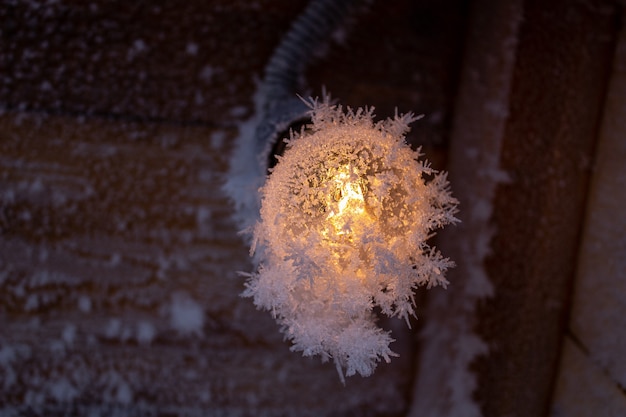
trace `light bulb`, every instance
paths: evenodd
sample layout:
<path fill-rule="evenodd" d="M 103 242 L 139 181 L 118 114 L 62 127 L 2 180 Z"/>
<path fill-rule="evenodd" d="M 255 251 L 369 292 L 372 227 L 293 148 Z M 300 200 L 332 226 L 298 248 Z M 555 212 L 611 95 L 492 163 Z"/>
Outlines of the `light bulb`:
<path fill-rule="evenodd" d="M 426 243 L 436 228 L 454 222 L 457 202 L 450 194 L 446 177 L 429 168 L 406 143 L 404 137 L 414 116 L 406 115 L 374 124 L 372 110 L 344 111 L 326 101 L 311 101 L 311 124 L 308 129 L 291 135 L 286 148 L 261 190 L 260 220 L 255 228 L 252 251 L 259 262 L 259 269 L 250 275 L 244 295 L 252 297 L 258 307 L 270 310 L 296 351 L 302 351 L 305 356 L 317 355 L 334 361 L 341 376 L 359 373 L 365 376 L 371 374 L 380 358 L 389 361 L 394 354 L 389 347 L 392 340 L 389 334 L 376 326 L 373 309 L 378 306 L 383 314 L 407 320 L 414 312 L 413 290 L 418 286 L 447 285 L 443 272 L 453 264 Z"/>

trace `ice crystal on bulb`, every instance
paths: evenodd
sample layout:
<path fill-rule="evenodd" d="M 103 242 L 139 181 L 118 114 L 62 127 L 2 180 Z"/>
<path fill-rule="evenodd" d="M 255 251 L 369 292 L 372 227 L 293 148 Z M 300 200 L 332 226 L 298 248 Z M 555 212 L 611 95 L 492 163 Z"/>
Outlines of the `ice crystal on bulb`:
<path fill-rule="evenodd" d="M 332 358 L 340 375 L 371 375 L 381 358 L 388 362 L 394 354 L 389 346 L 393 340 L 389 333 L 376 326 L 373 309 L 378 306 L 383 314 L 407 320 L 414 312 L 413 290 L 422 284 L 428 287 L 448 284 L 443 274 L 453 263 L 427 244 L 435 229 L 454 222 L 457 202 L 450 193 L 446 176 L 432 169 L 406 144 L 404 136 L 415 118 L 410 114 L 374 123 L 372 109 L 344 110 L 326 100 L 310 102 L 312 124 L 298 133 L 292 133 L 285 152 L 260 191 L 262 200 L 260 218 L 255 228 L 251 251 L 259 262 L 257 271 L 249 275 L 244 296 L 253 297 L 256 307 L 269 310 L 282 327 L 285 336 L 293 343 L 292 350 L 302 351 L 305 356 L 320 355 L 324 361 Z"/>

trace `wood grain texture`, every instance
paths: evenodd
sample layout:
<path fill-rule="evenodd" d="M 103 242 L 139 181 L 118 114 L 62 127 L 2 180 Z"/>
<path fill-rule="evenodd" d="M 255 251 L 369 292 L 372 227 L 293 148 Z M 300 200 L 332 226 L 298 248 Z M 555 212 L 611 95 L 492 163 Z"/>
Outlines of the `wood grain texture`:
<path fill-rule="evenodd" d="M 587 210 L 585 233 L 579 257 L 578 272 L 571 317 L 571 330 L 590 353 L 622 388 L 626 387 L 626 331 L 626 305 L 623 298 L 626 293 L 626 221 L 624 210 L 626 203 L 626 87 L 626 30 L 622 27 L 614 63 L 610 86 L 607 97 L 597 154 L 594 166 L 594 173 Z"/>
<path fill-rule="evenodd" d="M 376 378 L 352 378 L 346 388 L 342 387 L 333 367 L 290 353 L 269 314 L 257 312 L 249 301 L 238 297 L 244 284 L 235 271 L 248 269 L 246 252 L 229 218 L 230 206 L 220 191 L 219 173 L 225 166 L 228 146 L 218 150 L 208 143 L 211 131 L 205 128 L 175 128 L 159 125 L 145 126 L 87 120 L 81 123 L 55 116 L 48 118 L 6 115 L 0 120 L 3 187 L 0 242 L 2 326 L 0 332 L 4 361 L 2 404 L 22 410 L 33 408 L 47 415 L 83 414 L 90 409 L 119 409 L 122 414 L 137 415 L 154 413 L 232 415 L 261 412 L 271 415 L 344 415 L 362 407 L 367 415 L 398 414 L 404 406 L 403 386 L 408 383 L 402 360 L 380 369 Z M 192 312 L 200 307 L 203 323 L 187 328 L 179 323 L 175 309 Z M 141 132 L 142 138 L 134 138 L 135 128 Z"/>
<path fill-rule="evenodd" d="M 524 1 L 492 2 L 488 1 L 475 1 L 472 5 L 458 95 L 456 99 L 447 168 L 453 192 L 460 202 L 459 224 L 445 229 L 438 236 L 438 246 L 444 254 L 454 260 L 457 266 L 448 272 L 449 285 L 447 289 L 433 289 L 429 294 L 424 318 L 425 328 L 421 335 L 422 343 L 410 416 L 480 416 L 482 411 L 473 399 L 478 379 L 469 369 L 473 360 L 487 350 L 484 341 L 477 337 L 474 329 L 477 323 L 476 308 L 478 301 L 493 294 L 494 288 L 484 268 L 485 258 L 492 252 L 491 239 L 494 233 L 492 204 L 498 184 L 507 180 L 507 176 L 500 166 L 500 156 L 510 105 L 510 92 L 516 61 L 516 48 Z"/>
<path fill-rule="evenodd" d="M 474 364 L 479 377 L 477 396 L 486 416 L 539 416 L 547 413 L 557 367 L 562 337 L 565 328 L 587 187 L 612 55 L 617 25 L 617 10 L 613 2 L 555 2 L 525 1 L 523 21 L 516 52 L 516 62 L 511 89 L 509 110 L 500 159 L 501 168 L 510 176 L 510 182 L 499 186 L 495 195 L 492 221 L 496 230 L 492 243 L 493 251 L 485 263 L 486 270 L 496 290 L 495 295 L 480 305 L 478 331 L 488 341 L 491 352 Z"/>
<path fill-rule="evenodd" d="M 593 409 L 603 415 L 620 415 L 626 413 L 626 362 L 624 355 L 626 348 L 626 306 L 623 301 L 626 290 L 626 216 L 623 209 L 626 202 L 626 140 L 626 30 L 622 27 L 617 45 L 595 161 L 587 208 L 584 232 L 580 249 L 568 336 L 569 344 L 565 346 L 554 402 L 555 415 L 575 415 L 571 411 L 576 408 L 590 415 Z M 586 389 L 592 395 L 580 395 L 579 389 Z"/>
<path fill-rule="evenodd" d="M 220 189 L 239 122 L 251 114 L 255 85 L 274 46 L 306 3 L 289 1 L 91 2 L 4 2 L 0 8 L 2 39 L 0 46 L 0 380 L 0 414 L 58 415 L 259 416 L 395 416 L 407 411 L 416 341 L 403 323 L 382 323 L 399 340 L 391 347 L 402 354 L 389 365 L 382 364 L 372 378 L 350 378 L 343 388 L 333 366 L 290 352 L 269 313 L 256 311 L 250 301 L 240 297 L 244 281 L 235 271 L 249 269 L 248 255 L 230 218 L 231 206 Z M 439 144 L 428 156 L 442 164 L 448 107 L 452 99 L 455 69 L 450 67 L 462 41 L 455 23 L 464 16 L 446 13 L 436 2 L 427 4 L 443 25 L 428 32 L 415 31 L 410 2 L 404 1 L 389 9 L 378 3 L 347 30 L 343 46 L 333 42 L 305 82 L 318 92 L 322 83 L 351 105 L 375 105 L 391 113 L 398 96 L 401 111 L 429 111 L 434 115 L 418 125 L 410 139 L 415 144 L 425 141 Z M 370 65 L 364 46 L 375 45 L 377 58 L 394 66 Z M 344 61 L 335 71 L 322 66 L 326 59 L 341 56 Z M 433 78 L 429 78 L 433 67 L 443 69 Z M 351 47 L 351 38 L 359 39 L 359 48 Z"/>
<path fill-rule="evenodd" d="M 116 1 L 91 2 L 6 2 L 0 10 L 3 41 L 1 60 L 3 74 L 0 89 L 4 105 L 11 109 L 42 111 L 67 114 L 101 114 L 134 119 L 164 119 L 188 122 L 218 123 L 227 108 L 242 116 L 250 112 L 251 96 L 242 101 L 241 93 L 255 88 L 252 74 L 261 72 L 274 46 L 307 2 L 188 1 L 183 3 L 172 1 Z"/>
<path fill-rule="evenodd" d="M 556 417 L 582 417 L 600 415 L 607 417 L 616 417 L 623 416 L 626 409 L 626 396 L 611 380 L 603 370 L 596 365 L 587 351 L 582 350 L 570 339 L 566 339 L 564 343 L 558 382 L 556 389 L 551 416 Z"/>

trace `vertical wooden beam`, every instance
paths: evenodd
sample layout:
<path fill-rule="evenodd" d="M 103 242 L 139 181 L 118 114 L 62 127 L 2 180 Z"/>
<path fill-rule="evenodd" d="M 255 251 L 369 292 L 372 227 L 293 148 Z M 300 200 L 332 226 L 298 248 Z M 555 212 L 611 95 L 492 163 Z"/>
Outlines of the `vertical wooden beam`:
<path fill-rule="evenodd" d="M 426 317 L 412 415 L 462 416 L 546 416 L 559 358 L 569 302 L 588 181 L 617 27 L 615 3 L 608 1 L 550 1 L 527 0 L 499 2 L 474 1 L 451 142 L 449 171 L 453 189 L 461 201 L 461 226 L 443 234 L 438 246 L 459 265 L 450 275 L 451 287 L 445 292 L 433 292 Z"/>
<path fill-rule="evenodd" d="M 541 416 L 547 413 L 567 315 L 588 182 L 616 31 L 616 8 L 608 1 L 577 2 L 565 1 L 548 2 L 529 0 L 524 3 L 524 19 L 521 27 L 509 105 L 509 116 L 503 138 L 500 165 L 510 178 L 510 182 L 499 186 L 494 200 L 493 221 L 496 232 L 492 241 L 492 254 L 484 264 L 490 280 L 496 288 L 495 296 L 480 305 L 478 331 L 488 342 L 491 353 L 476 362 L 475 368 L 479 376 L 477 398 L 487 416 Z"/>
<path fill-rule="evenodd" d="M 523 0 L 494 2 L 489 0 L 473 1 L 458 95 L 455 106 L 449 153 L 449 174 L 454 194 L 460 201 L 459 226 L 444 229 L 437 241 L 443 253 L 457 263 L 457 267 L 449 272 L 450 285 L 445 291 L 439 288 L 433 289 L 428 293 L 429 302 L 423 316 L 424 330 L 421 335 L 421 353 L 417 372 L 411 416 L 478 416 L 482 413 L 472 397 L 478 380 L 468 369 L 472 360 L 487 350 L 487 346 L 474 332 L 477 317 L 475 312 L 477 300 L 493 294 L 494 289 L 483 267 L 484 258 L 490 253 L 489 241 L 493 234 L 492 203 L 497 185 L 507 177 L 498 164 L 510 105 L 510 91 L 515 64 L 517 39 L 523 10 Z"/>
<path fill-rule="evenodd" d="M 624 212 L 626 200 L 626 30 L 622 25 L 617 48 L 603 118 L 588 201 L 584 232 L 579 255 L 568 339 L 564 349 L 553 406 L 555 415 L 593 415 L 616 416 L 626 414 L 626 332 L 626 305 L 623 298 L 626 293 L 626 216 Z M 626 16 L 622 9 L 622 22 Z"/>

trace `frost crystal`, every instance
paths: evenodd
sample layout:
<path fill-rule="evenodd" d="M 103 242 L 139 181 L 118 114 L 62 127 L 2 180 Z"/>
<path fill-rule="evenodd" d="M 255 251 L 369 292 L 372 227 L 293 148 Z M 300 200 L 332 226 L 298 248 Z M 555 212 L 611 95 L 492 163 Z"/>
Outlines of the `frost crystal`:
<path fill-rule="evenodd" d="M 262 200 L 260 220 L 255 227 L 251 251 L 259 262 L 258 270 L 250 275 L 243 296 L 252 297 L 256 306 L 270 311 L 292 343 L 292 351 L 302 351 L 304 356 L 320 355 L 324 361 L 332 358 L 341 377 L 355 375 L 370 376 L 381 358 L 388 362 L 394 354 L 388 346 L 393 340 L 389 334 L 376 326 L 373 310 L 377 306 L 383 314 L 407 320 L 414 312 L 413 290 L 419 286 L 448 285 L 443 273 L 454 264 L 426 243 L 436 229 L 455 221 L 457 200 L 451 196 L 445 174 L 440 174 L 418 159 L 420 155 L 407 145 L 404 138 L 414 117 L 409 113 L 374 124 L 373 109 L 344 110 L 326 100 L 310 102 L 312 124 L 298 133 L 292 133 L 285 152 L 260 191 Z"/>

